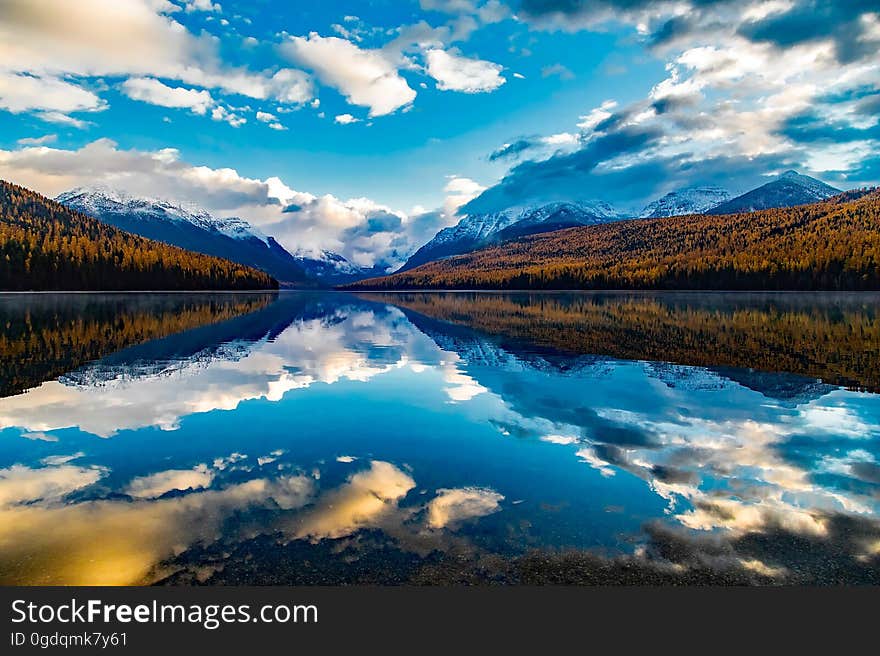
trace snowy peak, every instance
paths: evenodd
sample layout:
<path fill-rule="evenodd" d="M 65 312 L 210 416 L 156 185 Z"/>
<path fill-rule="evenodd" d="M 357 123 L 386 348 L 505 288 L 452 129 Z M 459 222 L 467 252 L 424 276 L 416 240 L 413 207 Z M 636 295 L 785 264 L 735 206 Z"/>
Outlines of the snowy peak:
<path fill-rule="evenodd" d="M 671 192 L 647 205 L 638 216 L 642 218 L 657 218 L 688 215 L 693 214 L 702 214 L 730 199 L 731 195 L 727 190 L 716 186 L 702 186 L 689 188 Z"/>
<path fill-rule="evenodd" d="M 77 188 L 59 195 L 56 200 L 72 209 L 82 212 L 121 230 L 197 252 L 220 257 L 265 271 L 285 285 L 312 285 L 304 270 L 290 254 L 277 242 L 238 217 L 217 218 L 206 210 L 193 204 L 183 204 L 164 199 L 136 196 L 105 187 Z"/>
<path fill-rule="evenodd" d="M 839 193 L 841 191 L 821 181 L 811 177 L 800 174 L 796 171 L 790 169 L 778 177 L 777 182 L 792 184 L 796 185 L 814 196 L 815 200 L 820 201 Z"/>
<path fill-rule="evenodd" d="M 294 253 L 294 258 L 310 277 L 328 285 L 344 284 L 364 279 L 388 274 L 384 267 L 362 267 L 351 262 L 341 255 L 326 250 L 316 253 L 309 251 L 298 251 Z"/>
<path fill-rule="evenodd" d="M 755 189 L 721 204 L 707 212 L 711 214 L 727 214 L 749 212 L 775 208 L 790 207 L 818 202 L 840 193 L 839 190 L 817 179 L 789 170 L 779 176 L 775 179 Z"/>
<path fill-rule="evenodd" d="M 497 212 L 465 215 L 456 225 L 442 230 L 411 257 L 401 270 L 406 270 L 436 259 L 469 252 L 484 246 L 528 235 L 571 227 L 597 224 L 626 218 L 609 204 L 602 201 L 588 201 L 568 202 L 562 201 L 542 204 L 510 207 Z"/>
<path fill-rule="evenodd" d="M 222 218 L 213 217 L 207 210 L 191 203 L 178 203 L 165 199 L 131 195 L 123 191 L 105 186 L 94 186 L 77 188 L 59 195 L 56 201 L 78 211 L 99 218 L 103 218 L 109 215 L 124 215 L 132 219 L 179 222 L 189 223 L 201 229 L 222 234 L 235 239 L 258 239 L 268 245 L 268 238 L 261 232 L 238 217 Z"/>

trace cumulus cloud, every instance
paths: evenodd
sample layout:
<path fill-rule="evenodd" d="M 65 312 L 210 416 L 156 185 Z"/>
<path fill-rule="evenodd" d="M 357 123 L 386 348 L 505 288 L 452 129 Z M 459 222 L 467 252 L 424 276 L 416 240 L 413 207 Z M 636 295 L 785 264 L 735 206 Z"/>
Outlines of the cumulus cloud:
<path fill-rule="evenodd" d="M 336 124 L 347 125 L 351 124 L 361 121 L 355 117 L 351 114 L 345 113 L 336 116 L 334 120 Z"/>
<path fill-rule="evenodd" d="M 199 115 L 204 115 L 216 102 L 208 91 L 191 89 L 183 87 L 171 87 L 154 78 L 128 78 L 121 86 L 124 93 L 132 99 L 170 108 L 186 108 Z"/>
<path fill-rule="evenodd" d="M 448 177 L 448 181 L 444 188 L 446 195 L 444 206 L 444 211 L 448 217 L 454 217 L 460 207 L 476 197 L 486 189 L 486 187 L 471 179 L 465 177 L 453 175 Z"/>
<path fill-rule="evenodd" d="M 369 469 L 353 474 L 344 485 L 321 496 L 313 509 L 304 513 L 303 517 L 297 520 L 297 526 L 292 532 L 295 537 L 317 539 L 343 537 L 363 528 L 381 525 L 382 521 L 397 510 L 397 504 L 415 485 L 413 478 L 390 463 L 382 461 L 371 461 Z"/>
<path fill-rule="evenodd" d="M 427 73 L 437 81 L 439 89 L 471 93 L 482 93 L 494 91 L 505 83 L 506 79 L 501 74 L 503 66 L 487 61 L 468 58 L 455 51 L 446 51 L 439 49 L 431 49 L 426 52 Z"/>
<path fill-rule="evenodd" d="M 370 116 L 384 116 L 408 105 L 416 98 L 416 93 L 399 74 L 393 61 L 381 51 L 362 49 L 350 41 L 336 37 L 323 37 L 313 32 L 307 37 L 291 36 L 281 46 L 281 52 L 295 62 L 311 70 L 326 84 L 336 89 L 346 97 L 350 103 L 369 108 Z"/>
<path fill-rule="evenodd" d="M 259 122 L 266 123 L 272 129 L 282 131 L 287 129 L 281 124 L 276 116 L 269 112 L 257 111 L 256 118 Z"/>
<path fill-rule="evenodd" d="M 170 491 L 178 491 L 195 490 L 210 487 L 215 474 L 203 463 L 189 470 L 167 470 L 133 479 L 125 489 L 125 493 L 136 498 L 158 498 Z"/>
<path fill-rule="evenodd" d="M 84 0 L 74 3 L 59 3 L 52 0 L 9 0 L 0 4 L 0 97 L 4 99 L 0 106 L 10 111 L 46 110 L 55 118 L 79 111 L 94 111 L 103 107 L 103 101 L 80 80 L 105 76 L 170 79 L 199 87 L 210 88 L 259 99 L 272 99 L 286 103 L 303 103 L 311 97 L 311 81 L 303 72 L 284 69 L 274 72 L 255 72 L 225 65 L 219 57 L 216 40 L 208 34 L 193 35 L 172 17 L 178 6 L 161 0 Z"/>
<path fill-rule="evenodd" d="M 50 75 L 41 76 L 5 71 L 0 66 L 0 108 L 13 113 L 18 113 L 36 111 L 42 114 L 53 113 L 64 115 L 73 112 L 95 112 L 106 108 L 106 104 L 92 91 Z"/>
<path fill-rule="evenodd" d="M 105 475 L 106 471 L 97 467 L 82 467 L 65 464 L 50 466 L 35 469 L 21 465 L 16 465 L 0 470 L 0 509 L 22 504 L 40 501 L 47 502 L 56 501 L 75 491 L 86 487 L 95 483 Z"/>
<path fill-rule="evenodd" d="M 249 206 L 279 206 L 279 201 L 271 196 L 269 182 L 245 177 L 233 169 L 214 169 L 202 166 L 195 166 L 181 160 L 179 152 L 172 148 L 149 151 L 120 149 L 116 143 L 108 139 L 99 139 L 75 150 L 44 147 L 26 147 L 15 150 L 0 150 L 0 176 L 53 197 L 73 187 L 104 183 L 136 194 L 155 195 L 157 188 L 172 199 L 198 203 L 218 213 Z"/>
<path fill-rule="evenodd" d="M 440 489 L 436 497 L 430 501 L 427 507 L 427 525 L 431 528 L 453 527 L 466 520 L 486 516 L 499 510 L 500 502 L 504 500 L 504 496 L 490 489 L 475 487 Z"/>
<path fill-rule="evenodd" d="M 207 12 L 222 12 L 221 4 L 212 2 L 212 0 L 184 0 L 185 8 L 185 12 L 194 12 L 198 11 Z"/>

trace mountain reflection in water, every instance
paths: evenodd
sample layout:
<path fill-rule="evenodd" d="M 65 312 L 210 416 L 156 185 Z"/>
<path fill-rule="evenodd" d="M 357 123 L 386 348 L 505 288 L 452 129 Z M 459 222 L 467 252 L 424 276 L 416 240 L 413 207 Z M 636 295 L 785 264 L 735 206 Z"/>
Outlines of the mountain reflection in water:
<path fill-rule="evenodd" d="M 601 294 L 392 294 L 282 293 L 218 295 L 17 295 L 0 297 L 3 325 L 0 412 L 0 582 L 7 584 L 197 583 L 253 584 L 418 583 L 743 583 L 880 583 L 880 329 L 880 299 L 875 295 Z"/>

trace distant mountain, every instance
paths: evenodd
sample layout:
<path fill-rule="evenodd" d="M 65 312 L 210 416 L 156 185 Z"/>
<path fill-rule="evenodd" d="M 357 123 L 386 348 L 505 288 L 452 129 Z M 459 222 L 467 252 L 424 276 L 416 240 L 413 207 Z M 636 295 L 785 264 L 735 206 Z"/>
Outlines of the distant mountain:
<path fill-rule="evenodd" d="M 731 199 L 731 194 L 725 189 L 714 186 L 688 188 L 671 192 L 646 206 L 639 215 L 640 218 L 656 218 L 694 214 L 702 214 Z"/>
<path fill-rule="evenodd" d="M 626 218 L 607 203 L 598 201 L 589 203 L 575 202 L 560 202 L 507 209 L 499 212 L 467 215 L 456 225 L 442 230 L 430 241 L 419 249 L 399 271 L 405 271 L 434 260 L 470 252 L 489 245 L 529 235 L 578 226 L 593 225 Z"/>
<path fill-rule="evenodd" d="M 121 230 L 17 185 L 0 180 L 0 290 L 153 290 L 258 289 L 277 288 L 278 282 L 265 272 L 227 260 L 148 239 Z"/>
<path fill-rule="evenodd" d="M 767 209 L 790 207 L 813 203 L 829 198 L 841 191 L 816 179 L 791 170 L 784 173 L 774 180 L 742 195 L 722 203 L 709 210 L 707 214 L 718 215 L 757 211 Z"/>
<path fill-rule="evenodd" d="M 697 215 L 617 222 L 569 229 L 492 246 L 450 259 L 431 262 L 408 271 L 351 285 L 351 289 L 686 289 L 755 290 L 880 290 L 880 189 L 854 197 L 850 194 L 796 208 L 781 208 L 713 217 Z"/>
<path fill-rule="evenodd" d="M 382 267 L 361 267 L 351 262 L 339 254 L 326 250 L 317 255 L 305 252 L 296 252 L 293 257 L 309 277 L 327 286 L 339 285 L 385 274 L 387 270 Z"/>
<path fill-rule="evenodd" d="M 236 217 L 218 218 L 203 209 L 193 205 L 183 205 L 160 199 L 133 196 L 107 187 L 96 186 L 88 188 L 77 188 L 59 195 L 56 200 L 65 206 L 93 217 L 107 224 L 131 233 L 198 252 L 228 259 L 234 262 L 261 269 L 286 285 L 308 285 L 309 279 L 300 263 L 271 237 L 265 235 L 242 219 Z"/>

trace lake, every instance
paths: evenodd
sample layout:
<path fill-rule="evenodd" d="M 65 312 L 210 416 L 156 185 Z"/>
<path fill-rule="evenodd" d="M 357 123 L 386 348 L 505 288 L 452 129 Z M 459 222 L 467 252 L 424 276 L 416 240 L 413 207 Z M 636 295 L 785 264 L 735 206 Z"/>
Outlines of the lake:
<path fill-rule="evenodd" d="M 284 292 L 259 294 L 4 294 L 0 304 L 0 584 L 689 584 L 880 583 L 880 294 L 425 293 L 367 294 Z"/>

